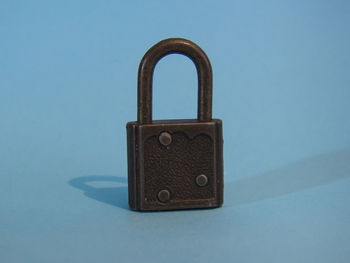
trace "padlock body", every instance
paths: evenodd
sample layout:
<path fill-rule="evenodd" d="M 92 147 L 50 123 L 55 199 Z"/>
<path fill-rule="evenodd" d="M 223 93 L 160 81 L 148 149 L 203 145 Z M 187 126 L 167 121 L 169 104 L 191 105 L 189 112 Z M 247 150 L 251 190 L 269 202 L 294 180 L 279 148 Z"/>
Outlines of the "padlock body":
<path fill-rule="evenodd" d="M 129 122 L 127 126 L 128 174 L 129 206 L 134 210 L 147 210 L 151 211 L 200 208 L 210 208 L 222 206 L 223 200 L 223 148 L 222 121 L 217 119 L 207 122 L 202 122 L 195 119 L 191 120 L 174 120 L 154 121 L 150 124 L 140 124 L 136 122 Z M 168 140 L 165 144 L 160 137 L 164 132 Z M 166 193 L 164 201 L 163 193 Z"/>

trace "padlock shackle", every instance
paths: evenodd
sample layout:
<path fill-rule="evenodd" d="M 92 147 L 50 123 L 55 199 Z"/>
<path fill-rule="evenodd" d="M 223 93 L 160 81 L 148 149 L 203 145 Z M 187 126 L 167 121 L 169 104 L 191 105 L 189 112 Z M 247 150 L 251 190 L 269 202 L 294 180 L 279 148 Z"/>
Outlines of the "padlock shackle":
<path fill-rule="evenodd" d="M 147 124 L 152 123 L 152 86 L 154 69 L 159 60 L 165 56 L 173 53 L 185 55 L 193 61 L 197 69 L 198 81 L 198 120 L 203 122 L 212 120 L 212 70 L 210 62 L 207 56 L 201 48 L 194 43 L 188 40 L 180 38 L 170 38 L 161 41 L 156 44 L 147 51 L 140 63 L 138 73 L 138 122 L 141 124 Z"/>

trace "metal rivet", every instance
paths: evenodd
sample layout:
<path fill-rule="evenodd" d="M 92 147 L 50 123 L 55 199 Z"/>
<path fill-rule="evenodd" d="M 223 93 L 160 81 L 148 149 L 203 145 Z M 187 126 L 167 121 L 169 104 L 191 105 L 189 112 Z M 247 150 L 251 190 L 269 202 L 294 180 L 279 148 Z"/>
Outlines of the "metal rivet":
<path fill-rule="evenodd" d="M 162 145 L 167 146 L 172 142 L 172 138 L 171 134 L 170 134 L 167 132 L 162 132 L 159 137 L 159 140 Z"/>
<path fill-rule="evenodd" d="M 159 190 L 158 196 L 157 194 L 159 201 L 164 203 L 169 201 L 170 199 L 170 192 L 167 190 L 161 190 L 160 192 Z"/>
<path fill-rule="evenodd" d="M 202 174 L 196 177 L 196 183 L 197 185 L 202 187 L 203 186 L 207 185 L 208 181 L 208 179 L 206 175 Z"/>

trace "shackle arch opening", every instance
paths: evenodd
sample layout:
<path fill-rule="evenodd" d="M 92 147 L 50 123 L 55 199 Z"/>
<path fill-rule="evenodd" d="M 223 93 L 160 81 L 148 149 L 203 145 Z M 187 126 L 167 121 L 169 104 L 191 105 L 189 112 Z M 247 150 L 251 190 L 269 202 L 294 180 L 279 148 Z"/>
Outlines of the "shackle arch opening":
<path fill-rule="evenodd" d="M 138 122 L 141 124 L 147 124 L 152 123 L 152 95 L 153 75 L 156 64 L 164 57 L 170 54 L 181 54 L 191 59 L 195 66 L 197 71 L 198 83 L 198 102 L 197 117 L 199 121 L 211 121 L 212 117 L 212 70 L 210 62 L 207 56 L 201 48 L 194 43 L 188 40 L 180 38 L 170 38 L 159 42 L 148 50 L 140 62 L 138 74 Z"/>

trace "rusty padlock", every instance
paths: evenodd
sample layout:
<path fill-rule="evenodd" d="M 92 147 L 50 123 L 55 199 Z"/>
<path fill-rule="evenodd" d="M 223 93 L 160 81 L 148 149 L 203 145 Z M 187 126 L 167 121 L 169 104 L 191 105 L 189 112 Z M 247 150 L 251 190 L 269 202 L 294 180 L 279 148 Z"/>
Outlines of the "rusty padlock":
<path fill-rule="evenodd" d="M 218 119 L 212 119 L 212 69 L 209 59 L 201 48 L 191 41 L 180 38 L 171 38 L 159 42 L 148 50 L 141 61 L 138 73 L 138 121 L 127 123 L 128 177 L 129 207 L 135 210 L 148 210 L 152 211 L 165 210 L 220 207 L 223 202 L 223 150 L 222 121 Z M 158 61 L 165 56 L 174 53 L 181 54 L 190 58 L 196 66 L 198 77 L 198 119 L 173 120 L 152 120 L 152 82 L 154 69 Z"/>

